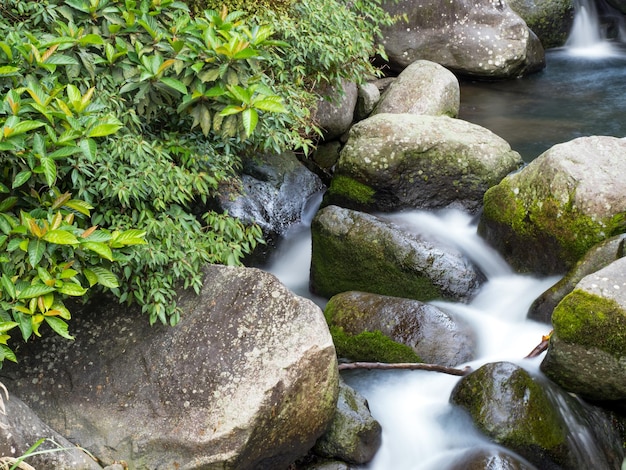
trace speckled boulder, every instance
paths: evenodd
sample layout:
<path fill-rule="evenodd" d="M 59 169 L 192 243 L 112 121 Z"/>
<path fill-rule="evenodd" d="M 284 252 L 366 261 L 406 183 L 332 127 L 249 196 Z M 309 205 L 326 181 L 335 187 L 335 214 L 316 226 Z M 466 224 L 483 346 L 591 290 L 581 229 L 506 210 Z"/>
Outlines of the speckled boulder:
<path fill-rule="evenodd" d="M 471 298 L 484 279 L 476 267 L 456 249 L 421 236 L 403 231 L 398 226 L 371 215 L 335 206 L 329 206 L 319 210 L 312 222 L 312 253 L 310 285 L 313 292 L 323 297 L 329 298 L 338 293 L 353 290 L 420 300 L 443 298 L 462 300 Z"/>
<path fill-rule="evenodd" d="M 483 196 L 487 189 L 499 183 L 507 174 L 521 166 L 522 160 L 519 154 L 511 149 L 508 143 L 485 128 L 464 121 L 444 116 L 382 113 L 375 115 L 351 127 L 348 141 L 342 151 L 330 187 L 325 196 L 324 204 L 332 204 L 359 210 L 372 211 L 393 211 L 405 208 L 439 209 L 453 207 L 475 212 L 482 206 Z"/>
<path fill-rule="evenodd" d="M 380 332 L 394 342 L 409 346 L 422 361 L 447 366 L 453 366 L 472 360 L 476 347 L 474 336 L 469 326 L 434 306 L 414 300 L 353 291 L 339 294 L 331 298 L 325 308 L 324 314 L 330 326 L 339 354 L 354 360 L 382 362 L 390 362 L 383 358 L 384 350 L 381 339 L 372 335 L 363 335 L 364 332 Z M 379 355 L 378 357 L 357 357 L 364 349 Z M 376 342 L 368 347 L 365 343 L 372 337 Z M 340 351 L 340 344 L 344 346 L 346 350 Z"/>
<path fill-rule="evenodd" d="M 453 0 L 449 1 L 431 0 L 401 0 L 397 2 L 383 2 L 384 8 L 393 15 L 408 17 L 408 24 L 402 20 L 389 27 L 383 28 L 383 43 L 391 65 L 397 71 L 420 59 L 436 62 L 462 75 L 489 78 L 513 78 L 539 70 L 545 66 L 545 54 L 539 40 L 522 19 L 508 6 L 508 2 L 497 0 Z"/>
<path fill-rule="evenodd" d="M 405 113 L 423 115 L 446 115 L 454 118 L 458 115 L 460 104 L 460 91 L 458 79 L 448 70 L 437 63 L 423 60 L 418 60 L 403 70 L 382 95 L 378 104 L 374 110 L 374 114 L 389 113 Z"/>
<path fill-rule="evenodd" d="M 593 400 L 619 400 L 626 403 L 626 258 L 620 258 L 604 268 L 583 278 L 576 286 L 573 292 L 564 298 L 557 306 L 552 316 L 554 329 L 547 355 L 541 365 L 542 371 L 555 382 L 567 390 Z"/>
<path fill-rule="evenodd" d="M 626 231 L 626 186 L 623 181 L 626 170 L 626 140 L 612 137 L 596 136 L 578 138 L 566 143 L 555 145 L 520 171 L 505 178 L 501 183 L 487 191 L 484 198 L 484 209 L 479 226 L 479 233 L 491 244 L 518 270 L 549 274 L 562 274 L 571 268 L 593 245 L 612 236 Z"/>
<path fill-rule="evenodd" d="M 321 310 L 311 301 L 294 295 L 273 276 L 256 269 L 207 266 L 203 287 L 199 295 L 186 293 L 178 300 L 184 314 L 176 328 L 158 324 L 149 328 L 147 319 L 139 310 L 97 299 L 74 312 L 70 328 L 76 339 L 72 342 L 51 335 L 20 349 L 20 365 L 4 365 L 1 379 L 14 395 L 26 402 L 46 423 L 65 436 L 70 436 L 106 464 L 124 460 L 133 469 L 168 470 L 178 468 L 193 470 L 216 468 L 223 470 L 286 468 L 310 449 L 331 423 L 336 407 L 338 374 L 335 349 Z"/>
<path fill-rule="evenodd" d="M 320 97 L 317 103 L 317 107 L 315 111 L 315 118 L 322 131 L 325 140 L 331 140 L 340 136 L 348 130 L 353 122 L 358 96 L 357 84 L 343 80 L 342 85 L 342 89 L 337 89 L 329 87 L 318 90 Z"/>

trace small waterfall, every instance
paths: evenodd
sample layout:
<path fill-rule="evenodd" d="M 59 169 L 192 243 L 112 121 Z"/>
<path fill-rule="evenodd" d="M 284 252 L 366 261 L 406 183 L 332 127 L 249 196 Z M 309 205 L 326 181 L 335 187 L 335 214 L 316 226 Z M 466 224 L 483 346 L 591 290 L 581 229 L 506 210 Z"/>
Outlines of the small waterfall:
<path fill-rule="evenodd" d="M 573 56 L 581 56 L 589 58 L 599 58 L 612 56 L 618 54 L 615 43 L 608 39 L 605 26 L 601 22 L 598 6 L 596 2 L 601 0 L 575 0 L 574 4 L 575 8 L 575 14 L 573 26 L 565 45 L 566 50 Z M 618 38 L 621 40 L 624 35 L 624 22 L 623 15 L 615 12 L 612 16 L 619 31 Z M 601 3 L 604 10 L 611 9 L 607 4 Z"/>

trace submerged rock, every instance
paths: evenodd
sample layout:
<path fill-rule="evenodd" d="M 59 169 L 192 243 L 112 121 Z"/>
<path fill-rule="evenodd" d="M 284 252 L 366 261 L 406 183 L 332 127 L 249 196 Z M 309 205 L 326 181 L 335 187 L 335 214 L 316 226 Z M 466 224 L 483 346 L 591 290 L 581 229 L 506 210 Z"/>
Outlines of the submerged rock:
<path fill-rule="evenodd" d="M 189 470 L 210 468 L 237 469 L 284 468 L 307 452 L 330 424 L 336 409 L 338 374 L 335 350 L 321 310 L 311 301 L 295 296 L 272 275 L 255 269 L 208 265 L 201 294 L 186 293 L 178 300 L 184 314 L 176 328 L 158 324 L 150 328 L 140 311 L 97 299 L 76 311 L 70 326 L 75 342 L 52 336 L 20 347 L 20 365 L 7 364 L 2 368 L 0 380 L 35 411 L 52 428 L 78 442 L 105 464 L 124 460 L 131 468 L 157 470 L 184 468 Z"/>
<path fill-rule="evenodd" d="M 391 26 L 382 28 L 384 37 L 382 43 L 389 58 L 390 66 L 399 71 L 420 58 L 436 62 L 462 75 L 487 78 L 515 78 L 542 69 L 545 65 L 545 53 L 539 40 L 522 19 L 509 7 L 508 2 L 487 0 L 456 0 L 443 2 L 439 0 L 405 0 L 398 2 L 384 2 L 383 6 L 388 12 L 401 18 Z M 401 19 L 405 14 L 408 22 Z"/>
<path fill-rule="evenodd" d="M 562 274 L 572 267 L 595 244 L 612 236 L 626 231 L 626 187 L 623 183 L 623 176 L 626 172 L 626 140 L 612 137 L 596 136 L 578 138 L 566 143 L 555 145 L 517 173 L 510 175 L 497 185 L 487 191 L 484 198 L 484 207 L 478 232 L 508 260 L 519 271 L 546 274 Z"/>
<path fill-rule="evenodd" d="M 310 284 L 312 291 L 318 295 L 329 298 L 338 293 L 352 290 L 419 300 L 428 300 L 436 298 L 469 299 L 475 293 L 483 278 L 477 269 L 456 249 L 401 230 L 395 225 L 370 215 L 334 206 L 329 206 L 319 210 L 312 222 L 312 254 Z"/>
<path fill-rule="evenodd" d="M 456 117 L 459 111 L 460 103 L 460 91 L 458 79 L 448 70 L 437 63 L 423 60 L 418 60 L 404 69 L 385 91 L 375 109 L 373 114 L 390 113 L 405 113 L 421 115 L 446 115 L 450 117 Z"/>
<path fill-rule="evenodd" d="M 454 366 L 473 359 L 476 346 L 471 328 L 436 307 L 418 301 L 361 292 L 345 292 L 331 298 L 325 308 L 324 314 L 330 326 L 339 355 L 358 361 L 393 362 L 383 356 L 387 353 L 379 348 L 380 340 L 368 348 L 364 343 L 368 337 L 364 332 L 380 332 L 394 342 L 410 347 L 419 358 L 424 362 L 449 366 Z M 359 350 L 344 350 L 339 345 L 343 343 L 357 345 Z M 358 357 L 365 350 L 377 355 L 373 357 Z M 350 341 L 344 340 L 344 336 L 352 337 Z"/>
<path fill-rule="evenodd" d="M 626 402 L 626 258 L 620 258 L 603 269 L 585 277 L 577 284 L 575 289 L 558 304 L 552 316 L 554 330 L 546 356 L 541 366 L 542 371 L 552 380 L 568 391 L 576 393 L 588 399 L 605 401 L 614 400 Z"/>
<path fill-rule="evenodd" d="M 482 206 L 483 197 L 487 189 L 497 184 L 508 174 L 522 165 L 522 159 L 505 141 L 486 129 L 470 123 L 445 116 L 435 116 L 384 113 L 375 115 L 351 127 L 348 141 L 342 150 L 330 187 L 325 196 L 324 203 L 368 211 L 393 211 L 406 208 L 441 209 L 450 207 L 475 212 Z"/>

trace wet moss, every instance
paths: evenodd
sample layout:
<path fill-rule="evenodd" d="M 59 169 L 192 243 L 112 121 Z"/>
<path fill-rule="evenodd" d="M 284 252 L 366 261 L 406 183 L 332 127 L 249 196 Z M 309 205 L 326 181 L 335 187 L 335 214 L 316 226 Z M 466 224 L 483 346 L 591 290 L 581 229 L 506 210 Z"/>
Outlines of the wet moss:
<path fill-rule="evenodd" d="M 345 198 L 361 204 L 371 204 L 374 200 L 374 195 L 376 191 L 372 188 L 350 177 L 342 175 L 335 175 L 332 180 L 328 191 L 333 198 Z"/>
<path fill-rule="evenodd" d="M 555 334 L 563 341 L 591 348 L 598 348 L 618 358 L 626 356 L 626 312 L 617 302 L 580 290 L 574 290 L 559 303 L 553 312 L 552 319 Z"/>
<path fill-rule="evenodd" d="M 421 358 L 408 346 L 394 341 L 379 331 L 366 331 L 356 335 L 350 335 L 346 333 L 342 327 L 334 326 L 330 325 L 330 330 L 336 349 L 338 357 L 346 358 L 357 361 L 395 363 L 414 362 L 422 362 Z"/>

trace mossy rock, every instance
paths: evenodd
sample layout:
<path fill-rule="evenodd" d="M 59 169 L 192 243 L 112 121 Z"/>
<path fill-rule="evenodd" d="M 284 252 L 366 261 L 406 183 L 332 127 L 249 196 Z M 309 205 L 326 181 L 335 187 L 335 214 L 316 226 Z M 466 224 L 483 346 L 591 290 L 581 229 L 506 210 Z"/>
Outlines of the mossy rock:
<path fill-rule="evenodd" d="M 612 236 L 626 231 L 626 191 L 622 175 L 626 173 L 626 141 L 611 137 L 585 137 L 554 146 L 517 173 L 507 176 L 501 183 L 485 192 L 484 209 L 479 226 L 479 233 L 501 252 L 506 259 L 519 271 L 546 274 L 562 274 L 572 267 L 594 245 Z"/>
<path fill-rule="evenodd" d="M 518 14 L 522 17 L 530 29 L 537 35 L 545 49 L 563 46 L 567 39 L 573 23 L 574 11 L 573 0 L 544 0 L 540 1 L 532 0 L 508 0 L 510 7 Z"/>
<path fill-rule="evenodd" d="M 540 384 L 533 379 L 527 371 L 512 363 L 501 362 L 487 364 L 460 380 L 451 395 L 451 402 L 466 409 L 479 429 L 499 444 L 516 452 L 538 467 L 544 469 L 569 468 L 567 437 L 567 429 L 564 421 Z"/>

